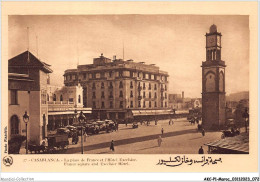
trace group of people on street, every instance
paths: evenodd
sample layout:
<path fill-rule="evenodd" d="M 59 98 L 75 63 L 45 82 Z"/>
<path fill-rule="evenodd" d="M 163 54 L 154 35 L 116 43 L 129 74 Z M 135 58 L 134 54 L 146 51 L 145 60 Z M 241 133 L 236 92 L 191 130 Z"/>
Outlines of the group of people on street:
<path fill-rule="evenodd" d="M 169 121 L 169 125 L 173 125 L 174 123 L 173 119 L 171 118 Z"/>

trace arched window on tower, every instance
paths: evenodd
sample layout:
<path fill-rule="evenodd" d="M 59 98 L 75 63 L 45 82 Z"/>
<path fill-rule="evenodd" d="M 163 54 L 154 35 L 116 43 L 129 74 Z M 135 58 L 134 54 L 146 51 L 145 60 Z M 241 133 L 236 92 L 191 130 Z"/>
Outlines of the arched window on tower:
<path fill-rule="evenodd" d="M 205 77 L 206 81 L 205 79 L 206 84 L 205 82 L 206 92 L 214 92 L 215 90 L 215 86 L 216 88 L 215 83 L 215 74 L 211 72 L 210 72 L 206 74 L 206 79 Z"/>
<path fill-rule="evenodd" d="M 63 97 L 64 96 L 60 95 L 60 101 L 63 101 Z"/>
<path fill-rule="evenodd" d="M 56 94 L 53 94 L 53 101 L 56 101 Z"/>
<path fill-rule="evenodd" d="M 217 50 L 216 60 L 221 60 L 221 51 L 219 50 Z"/>
<path fill-rule="evenodd" d="M 122 81 L 120 81 L 119 88 L 123 88 L 123 84 Z"/>
<path fill-rule="evenodd" d="M 49 94 L 47 94 L 47 101 L 49 101 Z"/>
<path fill-rule="evenodd" d="M 222 70 L 219 75 L 219 91 L 222 92 L 224 91 L 224 74 Z"/>
<path fill-rule="evenodd" d="M 81 103 L 81 97 L 82 96 L 78 95 L 78 103 Z"/>

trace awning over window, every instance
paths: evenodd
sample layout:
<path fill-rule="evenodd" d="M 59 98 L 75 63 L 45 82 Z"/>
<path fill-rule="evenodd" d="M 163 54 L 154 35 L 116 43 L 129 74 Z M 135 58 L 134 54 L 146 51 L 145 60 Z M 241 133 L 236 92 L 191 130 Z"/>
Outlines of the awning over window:
<path fill-rule="evenodd" d="M 53 112 L 49 111 L 48 114 L 49 115 L 62 115 L 75 114 L 75 110 L 69 110 L 67 111 L 57 111 Z M 86 114 L 91 113 L 92 113 L 92 108 L 76 108 L 77 110 L 78 115 L 81 111 Z"/>
<path fill-rule="evenodd" d="M 248 154 L 249 152 L 249 137 L 247 133 L 243 133 L 239 135 L 234 137 L 230 137 L 223 139 L 222 139 L 218 141 L 212 142 L 205 144 L 206 145 L 210 147 L 214 147 L 222 149 L 234 151 L 242 153 L 244 153 Z"/>
<path fill-rule="evenodd" d="M 155 115 L 162 115 L 169 114 L 173 114 L 175 113 L 171 110 L 132 110 L 133 117 L 134 116 L 140 116 Z"/>

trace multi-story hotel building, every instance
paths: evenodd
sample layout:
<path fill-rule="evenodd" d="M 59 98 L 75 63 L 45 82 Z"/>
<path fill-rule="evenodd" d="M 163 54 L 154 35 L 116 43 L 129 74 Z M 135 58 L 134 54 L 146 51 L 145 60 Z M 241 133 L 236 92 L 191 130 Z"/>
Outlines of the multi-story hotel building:
<path fill-rule="evenodd" d="M 121 59 L 116 59 L 116 57 L 112 60 L 105 57 L 101 53 L 101 57 L 93 59 L 93 64 L 83 65 L 78 65 L 76 69 L 69 69 L 65 71 L 64 78 L 64 82 L 65 86 L 71 86 L 80 83 L 83 88 L 83 101 L 84 107 L 91 107 L 94 115 L 94 117 L 102 119 L 106 118 L 111 119 L 123 119 L 131 117 L 136 113 L 147 112 L 157 114 L 165 112 L 168 108 L 168 73 L 159 69 L 159 67 L 152 64 L 148 65 L 143 62 L 135 62 L 132 60 L 125 61 Z"/>

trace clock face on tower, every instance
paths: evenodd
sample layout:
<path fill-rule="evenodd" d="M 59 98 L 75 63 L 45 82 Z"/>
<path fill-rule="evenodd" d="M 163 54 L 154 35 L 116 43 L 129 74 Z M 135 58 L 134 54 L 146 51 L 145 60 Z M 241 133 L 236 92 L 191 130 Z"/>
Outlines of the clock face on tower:
<path fill-rule="evenodd" d="M 208 36 L 207 39 L 207 47 L 211 47 L 216 45 L 216 36 L 214 35 L 212 36 Z"/>

